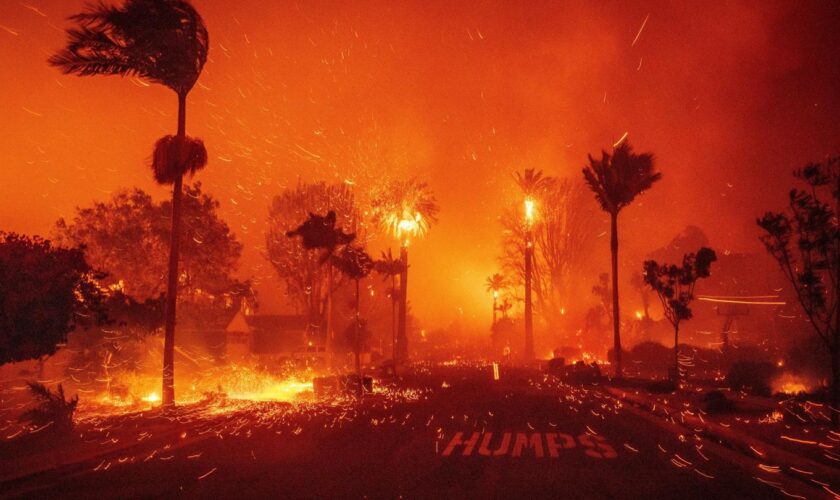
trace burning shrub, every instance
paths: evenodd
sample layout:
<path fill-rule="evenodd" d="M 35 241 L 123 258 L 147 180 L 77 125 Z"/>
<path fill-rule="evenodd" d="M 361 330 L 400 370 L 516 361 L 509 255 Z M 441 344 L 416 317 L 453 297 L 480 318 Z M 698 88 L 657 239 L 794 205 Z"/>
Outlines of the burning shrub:
<path fill-rule="evenodd" d="M 63 386 L 59 384 L 55 393 L 39 382 L 27 382 L 31 392 L 38 402 L 37 406 L 27 411 L 20 417 L 21 421 L 27 421 L 36 427 L 44 427 L 51 424 L 54 430 L 66 432 L 73 429 L 73 416 L 78 404 L 78 395 L 68 400 L 65 397 Z"/>
<path fill-rule="evenodd" d="M 739 361 L 732 365 L 726 377 L 726 381 L 730 388 L 734 390 L 744 390 L 753 394 L 764 396 L 770 396 L 772 392 L 771 383 L 774 377 L 776 368 L 772 363 L 766 362 L 744 361 Z"/>

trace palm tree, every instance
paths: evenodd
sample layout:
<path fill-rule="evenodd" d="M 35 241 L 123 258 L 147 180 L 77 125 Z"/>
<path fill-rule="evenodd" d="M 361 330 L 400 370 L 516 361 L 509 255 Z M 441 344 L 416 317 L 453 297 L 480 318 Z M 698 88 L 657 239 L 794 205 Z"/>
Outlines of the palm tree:
<path fill-rule="evenodd" d="M 635 154 L 627 141 L 614 148 L 612 155 L 602 150 L 602 158 L 598 161 L 589 154 L 589 165 L 582 170 L 585 180 L 593 192 L 602 209 L 610 215 L 611 225 L 611 249 L 614 343 L 616 367 L 615 377 L 622 377 L 622 353 L 621 348 L 618 279 L 618 237 L 617 220 L 619 212 L 633 201 L 640 194 L 651 188 L 653 184 L 661 179 L 661 173 L 655 172 L 653 155 L 649 153 Z"/>
<path fill-rule="evenodd" d="M 505 297 L 502 302 L 503 303 L 499 304 L 498 309 L 502 314 L 502 318 L 505 319 L 509 316 L 507 316 L 508 311 L 512 308 L 513 304 L 510 301 L 508 297 Z"/>
<path fill-rule="evenodd" d="M 488 292 L 492 293 L 493 299 L 493 325 L 496 325 L 496 314 L 498 310 L 497 301 L 500 291 L 508 287 L 507 279 L 502 274 L 496 273 L 486 278 L 486 288 Z"/>
<path fill-rule="evenodd" d="M 391 323 L 392 329 L 392 360 L 396 360 L 397 346 L 396 308 L 401 295 L 396 283 L 396 277 L 402 275 L 404 266 L 402 260 L 393 257 L 390 247 L 387 252 L 382 252 L 380 260 L 376 261 L 375 266 L 375 270 L 383 276 L 385 280 L 391 279 L 391 286 L 388 292 L 392 307 L 392 319 Z"/>
<path fill-rule="evenodd" d="M 358 380 L 357 394 L 360 398 L 363 393 L 363 378 L 361 369 L 360 356 L 365 340 L 361 338 L 363 331 L 366 327 L 360 316 L 360 280 L 368 276 L 374 267 L 374 262 L 363 247 L 348 244 L 340 254 L 333 256 L 333 263 L 344 275 L 355 281 L 355 310 L 352 341 Z"/>
<path fill-rule="evenodd" d="M 535 216 L 535 198 L 544 193 L 554 181 L 552 177 L 544 177 L 541 171 L 533 169 L 525 169 L 523 174 L 516 172 L 514 177 L 524 196 L 524 208 L 526 227 L 525 264 L 525 360 L 532 360 L 534 356 L 533 333 L 532 280 L 533 256 L 533 224 Z"/>
<path fill-rule="evenodd" d="M 408 349 L 406 331 L 407 304 L 408 246 L 412 237 L 424 235 L 436 220 L 439 209 L 436 199 L 426 183 L 413 178 L 402 181 L 391 181 L 386 183 L 373 193 L 371 205 L 374 223 L 393 235 L 400 243 L 400 257 L 403 267 L 400 278 L 400 294 L 398 324 L 398 350 L 394 361 L 407 359 Z"/>
<path fill-rule="evenodd" d="M 322 252 L 320 263 L 328 265 L 327 282 L 326 329 L 327 352 L 332 356 L 332 290 L 334 261 L 333 257 L 338 247 L 342 245 L 349 245 L 355 238 L 355 233 L 344 233 L 341 228 L 336 227 L 337 217 L 335 211 L 330 211 L 323 217 L 310 212 L 307 220 L 294 230 L 286 232 L 286 236 L 290 238 L 295 237 L 301 237 L 303 248 L 307 250 L 314 250 Z"/>
<path fill-rule="evenodd" d="M 103 75 L 137 76 L 172 89 L 178 96 L 178 113 L 177 136 L 165 136 L 154 145 L 153 168 L 156 179 L 160 184 L 173 184 L 172 218 L 168 277 L 162 388 L 162 405 L 167 409 L 174 407 L 174 336 L 177 300 L 182 178 L 185 173 L 194 173 L 206 165 L 207 153 L 201 140 L 187 137 L 185 132 L 186 98 L 196 82 L 206 61 L 209 45 L 207 30 L 199 13 L 186 0 L 128 0 L 120 7 L 108 6 L 101 3 L 90 6 L 87 10 L 71 17 L 78 25 L 67 30 L 69 39 L 66 47 L 48 60 L 50 64 L 59 68 L 65 73 L 82 76 Z"/>

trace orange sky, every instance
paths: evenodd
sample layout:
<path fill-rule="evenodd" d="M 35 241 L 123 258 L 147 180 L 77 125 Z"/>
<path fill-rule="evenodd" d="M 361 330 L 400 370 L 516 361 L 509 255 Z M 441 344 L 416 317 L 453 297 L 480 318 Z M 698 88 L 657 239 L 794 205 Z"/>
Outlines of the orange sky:
<path fill-rule="evenodd" d="M 535 166 L 552 175 L 578 177 L 587 157 L 627 133 L 637 149 L 654 151 L 665 179 L 622 215 L 622 258 L 631 267 L 689 223 L 702 226 L 717 249 L 758 250 L 752 221 L 764 210 L 782 205 L 794 166 L 840 151 L 840 2 L 768 2 L 277 2 L 196 0 L 211 35 L 210 59 L 189 101 L 187 132 L 204 138 L 212 161 L 198 177 L 222 203 L 222 214 L 246 246 L 240 275 L 261 279 L 261 294 L 268 305 L 281 289 L 261 252 L 269 198 L 297 179 L 351 181 L 362 190 L 383 175 L 415 174 L 429 181 L 442 206 L 440 224 L 412 248 L 411 301 L 426 326 L 445 324 L 459 316 L 487 321 L 489 305 L 482 281 L 496 269 L 499 229 L 496 218 L 503 204 L 516 196 L 509 174 L 516 169 Z M 62 76 L 44 60 L 63 44 L 67 17 L 83 8 L 83 0 L 0 0 L 0 229 L 47 234 L 56 219 L 124 187 L 136 185 L 163 198 L 167 191 L 153 183 L 147 160 L 154 140 L 175 130 L 176 99 L 171 91 L 130 79 Z"/>

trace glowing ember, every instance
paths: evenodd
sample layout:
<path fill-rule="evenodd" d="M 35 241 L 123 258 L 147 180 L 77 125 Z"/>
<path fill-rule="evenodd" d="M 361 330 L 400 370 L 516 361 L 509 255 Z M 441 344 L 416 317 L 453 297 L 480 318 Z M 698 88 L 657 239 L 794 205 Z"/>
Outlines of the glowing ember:
<path fill-rule="evenodd" d="M 807 388 L 804 384 L 795 382 L 787 382 L 782 385 L 779 391 L 786 394 L 797 394 L 807 392 Z"/>
<path fill-rule="evenodd" d="M 526 198 L 524 203 L 525 209 L 525 218 L 529 225 L 534 221 L 535 217 L 535 202 L 531 197 Z"/>
<path fill-rule="evenodd" d="M 148 395 L 142 398 L 143 401 L 154 403 L 160 401 L 160 397 L 158 393 L 157 392 L 153 392 Z"/>
<path fill-rule="evenodd" d="M 774 392 L 791 395 L 795 395 L 808 392 L 812 386 L 803 378 L 790 374 L 784 374 L 774 382 L 773 387 Z"/>

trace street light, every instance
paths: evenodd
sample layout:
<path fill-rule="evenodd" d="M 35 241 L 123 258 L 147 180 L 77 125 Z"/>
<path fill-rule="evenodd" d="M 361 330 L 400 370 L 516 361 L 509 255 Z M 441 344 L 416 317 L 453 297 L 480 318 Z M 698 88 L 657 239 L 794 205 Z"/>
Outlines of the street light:
<path fill-rule="evenodd" d="M 535 201 L 530 196 L 526 196 L 524 202 L 524 209 L 526 229 L 525 268 L 525 354 L 526 361 L 534 359 L 533 326 L 532 293 L 532 275 L 533 253 L 533 225 L 536 215 Z"/>

